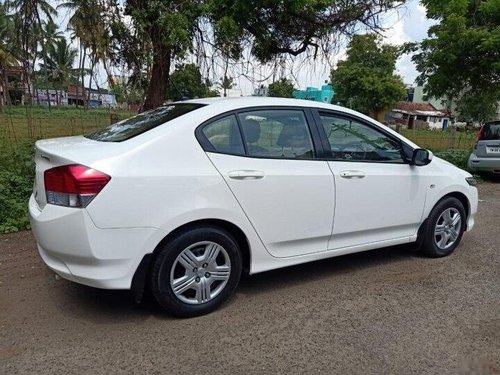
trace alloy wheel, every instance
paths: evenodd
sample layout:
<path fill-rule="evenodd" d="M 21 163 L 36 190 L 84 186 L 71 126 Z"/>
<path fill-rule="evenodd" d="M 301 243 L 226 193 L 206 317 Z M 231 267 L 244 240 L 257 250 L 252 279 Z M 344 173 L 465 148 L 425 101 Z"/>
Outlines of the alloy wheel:
<path fill-rule="evenodd" d="M 447 249 L 455 243 L 459 236 L 461 231 L 462 219 L 460 213 L 456 208 L 450 207 L 443 211 L 436 222 L 434 230 L 434 241 L 437 247 L 443 250 Z"/>
<path fill-rule="evenodd" d="M 191 245 L 183 250 L 177 257 L 173 264 L 170 274 L 170 286 L 177 298 L 183 302 L 190 304 L 202 304 L 210 301 L 220 294 L 228 282 L 231 272 L 231 262 L 227 251 L 220 245 L 214 242 L 208 241 L 203 241 Z"/>

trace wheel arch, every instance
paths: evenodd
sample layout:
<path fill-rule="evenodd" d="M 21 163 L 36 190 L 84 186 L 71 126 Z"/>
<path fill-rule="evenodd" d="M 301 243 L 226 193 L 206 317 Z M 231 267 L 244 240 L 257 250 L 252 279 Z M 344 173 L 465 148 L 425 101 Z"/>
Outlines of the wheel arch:
<path fill-rule="evenodd" d="M 247 272 L 250 268 L 250 246 L 247 237 L 241 228 L 234 224 L 226 220 L 218 219 L 201 219 L 189 222 L 182 225 L 173 230 L 162 239 L 153 251 L 153 256 L 155 256 L 165 243 L 176 236 L 179 232 L 201 227 L 214 227 L 219 228 L 227 232 L 234 237 L 240 249 L 243 260 L 243 270 Z"/>
<path fill-rule="evenodd" d="M 234 224 L 226 220 L 209 218 L 211 219 L 202 219 L 191 221 L 180 226 L 169 232 L 158 244 L 152 252 L 145 255 L 141 261 L 132 279 L 131 289 L 133 293 L 136 302 L 140 302 L 142 299 L 148 273 L 153 259 L 163 246 L 180 232 L 201 227 L 213 227 L 221 229 L 233 236 L 238 245 L 241 252 L 244 272 L 248 273 L 250 269 L 251 259 L 250 245 L 247 237 L 241 228 Z"/>
<path fill-rule="evenodd" d="M 440 202 L 444 199 L 449 197 L 453 197 L 459 200 L 462 204 L 464 208 L 466 215 L 466 219 L 464 223 L 465 227 L 470 213 L 470 204 L 469 200 L 466 195 L 460 192 L 456 191 L 447 194 L 442 197 L 437 201 L 433 207 L 433 208 Z"/>
<path fill-rule="evenodd" d="M 457 198 L 462 204 L 464 208 L 466 215 L 466 219 L 464 222 L 465 230 L 467 230 L 467 220 L 469 216 L 471 207 L 469 200 L 466 195 L 458 191 L 453 191 L 444 195 L 438 199 L 430 209 L 425 218 L 421 224 L 417 232 L 417 244 L 420 245 L 422 240 L 423 233 L 428 223 L 428 217 L 434 208 L 443 200 L 449 197 Z"/>

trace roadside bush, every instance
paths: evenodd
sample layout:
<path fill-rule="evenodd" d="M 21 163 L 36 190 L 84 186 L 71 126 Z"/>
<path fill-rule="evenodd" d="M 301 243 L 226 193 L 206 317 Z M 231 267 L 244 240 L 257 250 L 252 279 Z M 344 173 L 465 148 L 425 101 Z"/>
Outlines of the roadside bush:
<path fill-rule="evenodd" d="M 28 142 L 15 144 L 10 144 L 4 139 L 0 138 L 0 233 L 5 233 L 12 232 L 29 228 L 29 222 L 27 208 L 29 197 L 32 191 L 34 178 L 33 149 L 33 142 Z"/>

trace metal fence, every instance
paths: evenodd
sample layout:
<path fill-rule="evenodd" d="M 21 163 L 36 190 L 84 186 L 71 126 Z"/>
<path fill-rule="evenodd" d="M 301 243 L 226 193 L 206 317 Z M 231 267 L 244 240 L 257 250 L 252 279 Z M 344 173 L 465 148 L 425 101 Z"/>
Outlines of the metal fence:
<path fill-rule="evenodd" d="M 400 133 L 407 138 L 421 147 L 436 151 L 451 149 L 468 150 L 472 149 L 476 141 L 476 132 L 471 132 L 459 131 L 453 127 L 448 130 L 443 131 L 441 130 L 417 130 L 401 129 Z"/>
<path fill-rule="evenodd" d="M 40 115 L 36 113 L 32 114 L 27 110 L 25 114 L 19 109 L 13 112 L 8 112 L 0 113 L 0 138 L 6 140 L 10 143 L 15 143 L 40 139 L 75 135 L 88 134 L 125 118 L 132 116 L 134 112 L 105 110 L 71 111 L 54 109 L 52 114 L 45 114 Z"/>

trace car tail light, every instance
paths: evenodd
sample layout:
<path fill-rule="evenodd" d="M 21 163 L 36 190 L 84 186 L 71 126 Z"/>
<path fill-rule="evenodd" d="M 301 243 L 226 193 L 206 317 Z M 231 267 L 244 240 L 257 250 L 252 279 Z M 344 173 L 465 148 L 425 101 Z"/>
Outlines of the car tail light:
<path fill-rule="evenodd" d="M 111 177 L 94 169 L 81 165 L 74 164 L 56 167 L 45 171 L 44 178 L 47 202 L 51 204 L 70 207 L 86 207 L 104 187 L 109 181 Z"/>
<path fill-rule="evenodd" d="M 477 137 L 477 141 L 480 141 L 482 139 L 484 135 L 485 129 L 484 125 L 483 124 L 478 132 Z"/>

